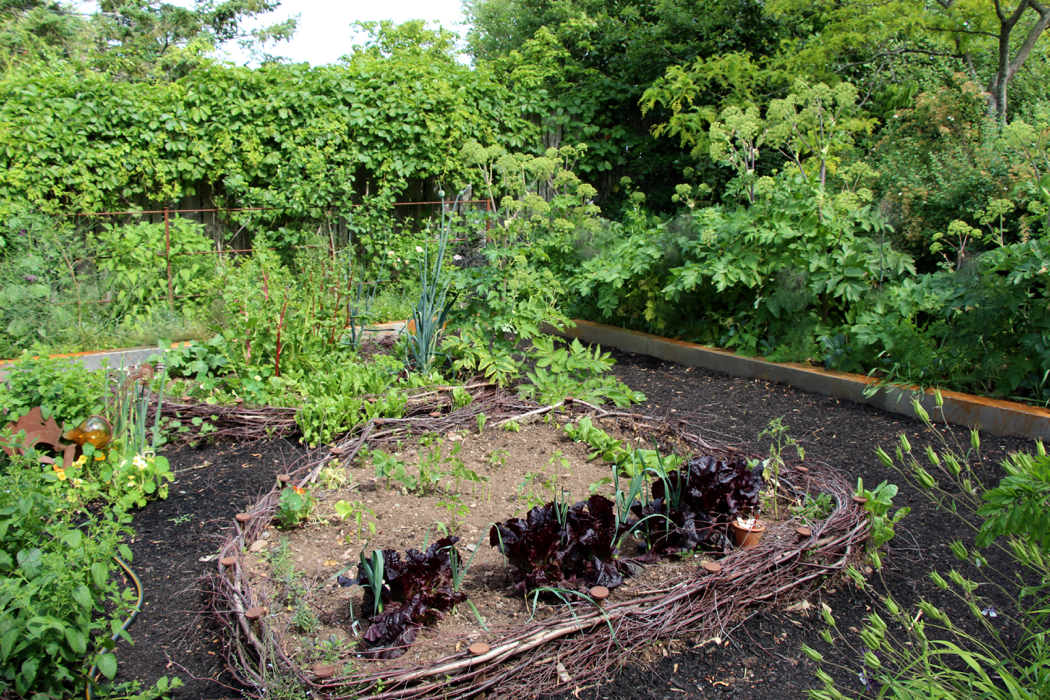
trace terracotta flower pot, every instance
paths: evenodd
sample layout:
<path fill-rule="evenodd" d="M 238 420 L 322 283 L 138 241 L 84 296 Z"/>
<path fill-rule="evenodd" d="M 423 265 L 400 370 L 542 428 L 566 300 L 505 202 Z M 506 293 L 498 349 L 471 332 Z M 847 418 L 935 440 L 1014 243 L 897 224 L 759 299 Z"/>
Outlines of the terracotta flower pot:
<path fill-rule="evenodd" d="M 766 527 L 756 520 L 749 524 L 739 521 L 735 521 L 731 523 L 737 547 L 745 549 L 752 548 L 757 546 Z"/>

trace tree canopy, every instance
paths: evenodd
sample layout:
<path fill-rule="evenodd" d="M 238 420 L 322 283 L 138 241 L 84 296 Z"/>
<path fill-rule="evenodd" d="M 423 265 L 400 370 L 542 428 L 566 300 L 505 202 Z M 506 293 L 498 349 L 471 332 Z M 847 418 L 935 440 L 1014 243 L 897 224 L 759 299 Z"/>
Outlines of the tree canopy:
<path fill-rule="evenodd" d="M 257 49 L 292 36 L 296 27 L 295 18 L 248 32 L 242 27 L 245 20 L 266 15 L 281 5 L 278 0 L 198 0 L 191 9 L 155 0 L 100 0 L 98 12 L 83 14 L 69 3 L 40 0 L 0 0 L 0 64 L 7 68 L 61 61 L 82 70 L 101 72 L 120 80 L 175 79 L 200 66 L 210 52 L 227 42 L 237 40 Z"/>

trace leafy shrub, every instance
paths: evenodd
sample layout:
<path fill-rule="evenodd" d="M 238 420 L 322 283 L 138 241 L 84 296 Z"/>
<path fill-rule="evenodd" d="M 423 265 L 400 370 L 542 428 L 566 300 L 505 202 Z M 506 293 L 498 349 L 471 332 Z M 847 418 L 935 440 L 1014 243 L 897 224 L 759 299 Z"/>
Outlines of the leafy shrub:
<path fill-rule="evenodd" d="M 575 338 L 568 347 L 556 348 L 554 338 L 547 336 L 533 337 L 533 355 L 536 359 L 535 370 L 525 373 L 529 383 L 522 383 L 517 389 L 522 396 L 546 404 L 551 404 L 570 396 L 589 402 L 601 404 L 608 399 L 621 408 L 645 400 L 645 395 L 632 390 L 614 377 L 602 376 L 615 364 L 608 353 L 602 353 L 599 345 L 593 349 L 586 348 Z"/>
<path fill-rule="evenodd" d="M 170 219 L 166 234 L 164 223 L 102 224 L 102 229 L 89 238 L 89 243 L 97 247 L 100 253 L 97 260 L 98 269 L 106 278 L 106 286 L 116 294 L 115 302 L 121 315 L 136 316 L 147 314 L 155 307 L 168 304 L 168 266 L 170 261 L 172 293 L 178 297 L 193 297 L 205 290 L 215 268 L 207 256 L 193 254 L 212 250 L 212 240 L 204 234 L 202 226 L 188 219 L 177 217 Z M 196 303 L 191 298 L 177 300 L 177 309 Z M 165 256 L 166 242 L 170 244 L 170 259 Z"/>
<path fill-rule="evenodd" d="M 626 565 L 615 558 L 617 542 L 627 527 L 618 522 L 614 503 L 603 496 L 593 495 L 587 500 L 571 505 L 553 502 L 530 509 L 525 519 L 515 518 L 493 525 L 489 535 L 490 546 L 499 548 L 513 566 L 512 575 L 517 589 L 524 592 L 541 588 L 585 589 L 599 585 L 612 589 L 622 584 Z"/>
<path fill-rule="evenodd" d="M 40 406 L 44 418 L 53 417 L 59 425 L 74 426 L 90 415 L 102 412 L 105 380 L 105 372 L 87 370 L 82 363 L 62 358 L 35 357 L 27 351 L 16 361 L 7 365 L 6 381 L 0 383 L 0 418 L 4 423 L 14 421 L 28 413 L 32 407 Z"/>
<path fill-rule="evenodd" d="M 115 567 L 110 555 L 116 552 L 130 562 L 132 552 L 120 541 L 130 533 L 129 518 L 121 510 L 105 511 L 100 515 L 73 514 L 64 498 L 49 486 L 28 458 L 9 470 L 0 494 L 0 620 L 0 692 L 26 697 L 40 692 L 49 697 L 69 697 L 84 683 L 86 672 L 100 650 L 99 668 L 111 679 L 116 671 L 115 657 L 103 651 L 112 645 L 107 636 L 131 613 L 133 593 L 129 589 L 121 592 L 109 576 Z"/>
<path fill-rule="evenodd" d="M 981 526 L 976 542 L 979 547 L 989 547 L 997 537 L 1007 535 L 1021 537 L 1032 545 L 1038 546 L 1045 552 L 1050 552 L 1050 515 L 1047 511 L 1046 505 L 1050 496 L 1050 457 L 1042 448 L 1036 456 L 1023 453 L 1014 453 L 1001 464 L 1007 474 L 996 487 L 986 491 L 981 496 L 985 503 L 977 510 L 977 514 L 985 519 Z"/>

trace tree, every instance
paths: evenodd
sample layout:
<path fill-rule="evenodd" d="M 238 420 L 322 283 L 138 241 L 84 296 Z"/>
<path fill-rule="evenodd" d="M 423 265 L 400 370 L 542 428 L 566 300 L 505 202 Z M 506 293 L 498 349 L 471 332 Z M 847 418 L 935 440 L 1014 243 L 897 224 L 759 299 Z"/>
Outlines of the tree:
<path fill-rule="evenodd" d="M 105 72 L 119 79 L 136 80 L 176 79 L 202 64 L 213 50 L 230 41 L 237 40 L 253 48 L 292 37 L 296 26 L 295 19 L 250 31 L 243 30 L 242 21 L 271 12 L 279 6 L 279 0 L 198 0 L 191 9 L 156 0 L 100 0 L 98 12 L 84 15 L 65 2 L 46 2 L 42 0 L 0 0 L 0 65 L 6 67 L 63 61 L 78 69 Z"/>
<path fill-rule="evenodd" d="M 871 2 L 800 2 L 796 0 L 775 0 L 770 6 L 771 13 L 786 22 L 809 22 L 820 31 L 810 39 L 790 47 L 791 51 L 784 54 L 784 64 L 788 69 L 801 74 L 830 70 L 844 78 L 855 67 L 922 58 L 941 57 L 951 59 L 977 83 L 985 86 L 989 114 L 1002 123 L 1006 122 L 1009 84 L 1033 54 L 1042 50 L 1041 40 L 1050 22 L 1050 8 L 1038 0 L 941 0 L 925 3 L 914 3 L 897 0 L 875 0 Z"/>
<path fill-rule="evenodd" d="M 627 194 L 618 184 L 625 173 L 648 192 L 650 205 L 667 206 L 685 168 L 696 164 L 686 152 L 653 137 L 650 130 L 664 115 L 658 112 L 644 115 L 638 104 L 647 86 L 672 66 L 732 51 L 748 51 L 760 55 L 775 50 L 784 28 L 764 14 L 763 3 L 752 0 L 658 0 L 651 2 L 629 0 L 467 0 L 466 12 L 474 27 L 467 40 L 476 62 L 496 64 L 496 72 L 509 80 L 530 81 L 534 121 L 543 126 L 544 140 L 534 146 L 538 152 L 563 142 L 588 143 L 588 149 L 576 172 L 597 185 L 603 206 L 614 209 Z"/>

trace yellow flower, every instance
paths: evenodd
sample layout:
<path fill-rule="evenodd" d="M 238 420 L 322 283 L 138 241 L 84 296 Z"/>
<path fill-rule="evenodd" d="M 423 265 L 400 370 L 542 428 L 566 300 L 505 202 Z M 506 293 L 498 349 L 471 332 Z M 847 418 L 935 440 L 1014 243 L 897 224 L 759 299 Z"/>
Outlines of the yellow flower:
<path fill-rule="evenodd" d="M 83 454 L 73 462 L 73 466 L 82 467 L 86 464 L 87 456 Z"/>
<path fill-rule="evenodd" d="M 65 470 L 60 468 L 55 468 L 58 480 L 65 481 L 67 477 L 66 478 Z"/>
<path fill-rule="evenodd" d="M 106 459 L 106 455 L 102 452 L 97 450 L 94 454 L 94 460 L 97 461 L 103 461 Z"/>

